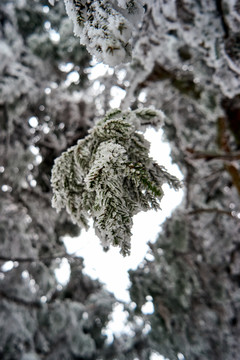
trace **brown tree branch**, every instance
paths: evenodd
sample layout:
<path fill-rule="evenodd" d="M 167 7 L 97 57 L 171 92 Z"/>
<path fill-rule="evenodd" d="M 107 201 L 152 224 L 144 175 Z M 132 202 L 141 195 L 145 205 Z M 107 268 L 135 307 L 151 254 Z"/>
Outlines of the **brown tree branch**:
<path fill-rule="evenodd" d="M 239 171 L 236 167 L 235 165 L 231 164 L 225 164 L 225 167 L 228 172 L 230 175 L 232 179 L 232 181 L 238 192 L 238 193 L 240 197 L 240 175 Z"/>
<path fill-rule="evenodd" d="M 198 160 L 199 159 L 203 159 L 207 161 L 214 160 L 220 160 L 229 161 L 240 160 L 240 152 L 224 153 L 211 152 L 195 151 L 195 150 L 190 148 L 186 148 L 186 151 L 191 154 L 191 158 L 194 159 Z"/>
<path fill-rule="evenodd" d="M 79 256 L 63 253 L 63 254 L 56 255 L 52 256 L 35 257 L 25 257 L 27 258 L 19 257 L 13 257 L 1 256 L 0 254 L 0 261 L 5 261 L 5 262 L 9 261 L 23 263 L 28 262 L 26 263 L 36 262 L 40 262 L 53 260 L 66 258 L 70 260 L 78 260 L 79 258 Z"/>
<path fill-rule="evenodd" d="M 18 304 L 21 305 L 34 308 L 41 308 L 42 305 L 41 304 L 39 301 L 28 301 L 24 299 L 16 297 L 15 295 L 10 295 L 5 292 L 1 290 L 0 291 L 0 298 L 3 298 L 7 300 Z"/>
<path fill-rule="evenodd" d="M 187 215 L 193 215 L 201 213 L 216 213 L 226 215 L 236 219 L 240 220 L 237 215 L 233 214 L 236 212 L 221 209 L 217 208 L 199 208 L 188 212 Z"/>

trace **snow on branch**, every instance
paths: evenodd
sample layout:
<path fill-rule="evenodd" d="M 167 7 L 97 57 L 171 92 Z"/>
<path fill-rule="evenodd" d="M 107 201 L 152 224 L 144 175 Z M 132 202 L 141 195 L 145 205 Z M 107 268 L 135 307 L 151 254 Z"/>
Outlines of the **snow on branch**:
<path fill-rule="evenodd" d="M 131 59 L 131 46 L 129 42 L 133 28 L 139 24 L 143 16 L 143 6 L 141 0 L 100 0 L 96 1 L 86 0 L 64 0 L 67 14 L 73 22 L 73 28 L 75 35 L 80 37 L 80 43 L 85 46 L 91 55 L 95 56 L 97 60 L 111 66 L 114 66 L 121 63 L 129 62 Z"/>
<path fill-rule="evenodd" d="M 155 126 L 160 124 L 164 117 L 163 112 L 145 108 L 140 110 L 130 111 L 112 110 L 91 129 L 88 136 L 81 140 L 74 146 L 57 158 L 53 167 L 51 180 L 53 191 L 52 205 L 59 211 L 65 206 L 74 223 L 82 227 L 88 228 L 88 218 L 93 217 L 95 231 L 106 251 L 111 245 L 120 247 L 124 256 L 130 254 L 130 242 L 132 223 L 132 217 L 140 211 L 145 211 L 149 209 L 159 209 L 161 200 L 163 195 L 162 184 L 167 183 L 175 189 L 181 187 L 178 179 L 168 173 L 163 167 L 158 165 L 149 155 L 150 144 L 139 130 L 145 128 L 149 125 Z"/>

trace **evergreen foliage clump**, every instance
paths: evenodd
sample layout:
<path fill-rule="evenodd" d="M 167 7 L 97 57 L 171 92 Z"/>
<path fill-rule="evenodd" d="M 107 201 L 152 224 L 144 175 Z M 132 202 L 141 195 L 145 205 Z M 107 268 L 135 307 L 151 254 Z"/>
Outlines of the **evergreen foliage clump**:
<path fill-rule="evenodd" d="M 72 19 L 75 35 L 80 37 L 80 43 L 86 47 L 90 54 L 95 56 L 98 61 L 102 61 L 107 64 L 113 66 L 131 60 L 131 45 L 129 41 L 131 37 L 132 31 L 136 25 L 138 25 L 142 18 L 143 14 L 143 8 L 141 0 L 127 0 L 109 1 L 103 0 L 95 1 L 65 0 L 66 9 L 68 16 Z"/>
<path fill-rule="evenodd" d="M 51 180 L 54 194 L 52 204 L 58 211 L 65 206 L 73 221 L 83 227 L 88 228 L 88 218 L 93 217 L 95 230 L 103 246 L 107 250 L 110 245 L 119 246 L 124 256 L 130 254 L 130 241 L 132 222 L 132 217 L 140 211 L 145 211 L 149 209 L 159 209 L 161 199 L 163 195 L 162 184 L 166 182 L 175 189 L 179 188 L 180 184 L 178 180 L 155 162 L 149 155 L 150 144 L 139 130 L 145 129 L 147 125 L 156 125 L 164 116 L 162 112 L 144 108 L 139 110 L 123 112 L 117 109 L 111 111 L 90 130 L 88 136 L 78 141 L 78 144 L 72 147 L 55 160 Z"/>

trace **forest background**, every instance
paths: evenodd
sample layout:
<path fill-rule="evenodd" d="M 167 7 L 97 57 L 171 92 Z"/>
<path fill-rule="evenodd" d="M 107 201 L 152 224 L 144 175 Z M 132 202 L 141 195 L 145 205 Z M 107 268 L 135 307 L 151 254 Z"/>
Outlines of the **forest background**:
<path fill-rule="evenodd" d="M 153 359 L 158 353 L 169 359 L 206 360 L 230 360 L 239 358 L 240 309 L 240 211 L 239 206 L 240 184 L 239 162 L 240 132 L 240 5 L 238 0 L 195 1 L 179 0 L 150 0 L 144 3 L 141 22 L 121 11 L 126 24 L 134 24 L 131 39 L 118 60 L 129 62 L 117 65 L 114 50 L 101 53 L 105 62 L 111 63 L 107 71 L 96 79 L 90 77 L 94 63 L 90 54 L 73 34 L 72 20 L 67 16 L 63 0 L 51 7 L 47 0 L 2 0 L 0 4 L 0 259 L 0 358 L 4 360 L 73 360 L 115 359 L 120 360 Z M 170 144 L 172 161 L 179 167 L 183 175 L 183 201 L 163 224 L 156 241 L 149 243 L 148 254 L 135 270 L 130 271 L 130 302 L 119 301 L 97 280 L 84 273 L 84 259 L 67 252 L 63 237 L 78 237 L 80 230 L 64 209 L 59 214 L 52 207 L 51 172 L 55 159 L 81 139 L 86 139 L 89 129 L 95 129 L 97 119 L 102 119 L 110 109 L 116 91 L 122 98 L 118 105 L 122 111 L 137 111 L 148 107 L 163 111 L 162 126 L 164 137 Z M 107 337 L 106 330 L 116 304 L 120 304 L 127 317 L 127 324 L 117 336 Z M 55 275 L 63 259 L 69 263 L 70 280 L 63 286 Z M 120 8 L 128 3 L 135 4 L 139 15 L 141 2 L 117 1 Z M 149 302 L 154 306 L 151 314 L 145 314 L 142 307 Z M 116 10 L 116 1 L 110 1 L 112 7 Z"/>

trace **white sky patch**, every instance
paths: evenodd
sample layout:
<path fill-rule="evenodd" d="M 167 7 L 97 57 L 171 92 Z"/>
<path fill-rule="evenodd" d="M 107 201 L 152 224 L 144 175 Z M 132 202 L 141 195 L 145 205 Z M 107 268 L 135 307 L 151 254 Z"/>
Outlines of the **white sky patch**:
<path fill-rule="evenodd" d="M 3 184 L 1 188 L 2 191 L 5 192 L 10 192 L 12 189 L 12 187 L 6 184 Z"/>
<path fill-rule="evenodd" d="M 183 179 L 183 176 L 177 165 L 172 163 L 171 161 L 170 152 L 171 151 L 170 146 L 168 143 L 163 141 L 162 138 L 163 133 L 162 129 L 161 129 L 157 131 L 152 128 L 148 128 L 145 133 L 144 135 L 147 140 L 151 142 L 150 155 L 155 160 L 161 165 L 165 166 L 171 174 L 175 175 L 176 176 L 181 180 Z M 174 193 L 176 193 L 175 190 Z"/>
<path fill-rule="evenodd" d="M 31 278 L 30 277 L 29 272 L 26 270 L 22 272 L 21 277 L 26 280 L 27 279 Z"/>
<path fill-rule="evenodd" d="M 113 86 L 111 89 L 110 93 L 112 97 L 112 98 L 109 102 L 110 107 L 113 108 L 119 108 L 122 100 L 123 100 L 126 94 L 126 91 L 118 86 Z"/>
<path fill-rule="evenodd" d="M 33 116 L 29 118 L 28 122 L 31 127 L 36 128 L 38 125 L 38 118 L 34 116 Z"/>
<path fill-rule="evenodd" d="M 41 130 L 42 130 L 44 134 L 48 134 L 50 131 L 50 129 L 48 125 L 47 124 L 43 124 L 41 128 Z"/>
<path fill-rule="evenodd" d="M 42 156 L 41 155 L 37 155 L 35 159 L 34 158 L 34 163 L 35 165 L 39 165 L 42 161 Z"/>
<path fill-rule="evenodd" d="M 116 71 L 117 78 L 121 81 L 123 81 L 127 73 L 126 69 L 121 69 Z"/>
<path fill-rule="evenodd" d="M 47 20 L 44 24 L 45 31 L 46 29 L 47 31 L 50 30 L 51 26 L 51 23 L 48 21 Z"/>
<path fill-rule="evenodd" d="M 46 6 L 43 6 L 42 10 L 46 15 L 49 11 L 49 7 L 45 5 Z"/>
<path fill-rule="evenodd" d="M 89 69 L 89 78 L 90 80 L 94 80 L 101 76 L 102 76 L 106 75 L 109 68 L 109 66 L 102 63 L 97 63 L 97 64 L 90 68 Z"/>
<path fill-rule="evenodd" d="M 32 187 L 36 187 L 37 183 L 38 182 L 34 179 L 30 181 L 30 186 Z"/>
<path fill-rule="evenodd" d="M 113 74 L 114 70 L 114 69 L 107 65 L 102 63 L 99 63 L 93 60 L 91 64 L 93 65 L 92 67 L 88 69 L 89 71 L 89 76 L 88 76 L 90 80 L 94 80 L 98 78 L 99 77 L 106 75 L 106 74 L 111 75 Z"/>
<path fill-rule="evenodd" d="M 58 88 L 58 84 L 55 82 L 51 82 L 51 84 L 50 85 L 52 89 L 57 89 Z"/>
<path fill-rule="evenodd" d="M 51 88 L 48 87 L 44 89 L 45 94 L 48 95 L 51 93 Z"/>
<path fill-rule="evenodd" d="M 5 272 L 9 271 L 13 269 L 14 265 L 13 261 L 9 261 L 5 262 L 1 267 L 1 269 L 4 273 Z"/>
<path fill-rule="evenodd" d="M 163 356 L 156 353 L 152 353 L 150 357 L 150 360 L 170 360 L 163 357 Z"/>
<path fill-rule="evenodd" d="M 138 98 L 139 101 L 143 103 L 146 101 L 147 95 L 145 91 L 143 90 L 142 90 L 139 95 Z"/>
<path fill-rule="evenodd" d="M 39 148 L 34 146 L 35 145 L 30 145 L 30 147 L 29 148 L 33 155 L 38 155 L 39 153 Z"/>
<path fill-rule="evenodd" d="M 46 303 L 47 301 L 47 297 L 46 296 L 42 296 L 40 299 L 42 303 Z"/>
<path fill-rule="evenodd" d="M 94 91 L 95 95 L 97 93 L 102 93 L 104 91 L 105 87 L 104 85 L 99 82 L 101 81 L 95 80 L 93 83 L 92 87 Z"/>
<path fill-rule="evenodd" d="M 73 69 L 74 65 L 73 63 L 69 62 L 67 63 L 63 63 L 59 64 L 58 68 L 59 68 L 60 71 L 68 73 L 69 72 Z"/>
<path fill-rule="evenodd" d="M 65 237 L 63 240 L 69 252 L 84 258 L 84 266 L 85 264 L 84 272 L 86 273 L 94 279 L 98 279 L 107 285 L 107 289 L 115 294 L 116 297 L 120 300 L 129 301 L 129 296 L 126 288 L 129 284 L 128 274 L 127 272 L 131 264 L 129 258 L 124 258 L 119 253 L 119 249 L 113 248 L 106 253 L 103 251 L 98 238 L 95 234 L 94 229 L 91 227 L 88 231 L 82 230 L 81 234 L 79 238 L 73 238 Z"/>
<path fill-rule="evenodd" d="M 56 30 L 52 29 L 50 29 L 49 32 L 49 36 L 51 41 L 56 44 L 59 43 L 60 39 L 60 35 Z"/>
<path fill-rule="evenodd" d="M 64 82 L 67 87 L 71 85 L 73 83 L 77 84 L 79 82 L 80 76 L 78 72 L 77 71 L 73 71 L 68 74 L 66 79 L 65 82 Z"/>
<path fill-rule="evenodd" d="M 177 355 L 179 360 L 184 360 L 185 358 L 183 354 L 182 353 L 178 353 Z"/>
<path fill-rule="evenodd" d="M 65 258 L 63 258 L 60 263 L 59 266 L 59 268 L 55 270 L 55 275 L 57 279 L 57 280 L 61 285 L 65 285 L 68 283 L 70 276 L 70 266 L 68 260 Z"/>
<path fill-rule="evenodd" d="M 112 318 L 109 322 L 108 325 L 104 331 L 104 333 L 108 338 L 108 342 L 111 343 L 114 339 L 112 334 L 119 335 L 124 331 L 122 330 L 126 330 L 125 327 L 127 322 L 128 312 L 124 311 L 124 307 L 121 303 L 117 303 L 114 308 L 114 310 L 112 314 Z"/>
<path fill-rule="evenodd" d="M 147 301 L 142 307 L 141 309 L 142 313 L 146 315 L 147 314 L 152 314 L 154 311 L 154 307 L 152 301 Z"/>

